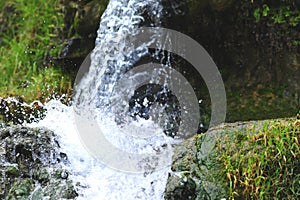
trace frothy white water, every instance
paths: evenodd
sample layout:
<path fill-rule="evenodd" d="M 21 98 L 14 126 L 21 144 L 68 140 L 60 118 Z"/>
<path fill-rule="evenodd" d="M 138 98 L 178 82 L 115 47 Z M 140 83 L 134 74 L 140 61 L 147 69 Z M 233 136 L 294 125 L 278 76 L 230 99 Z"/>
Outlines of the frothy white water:
<path fill-rule="evenodd" d="M 63 105 L 58 100 L 53 100 L 46 104 L 47 113 L 45 118 L 39 122 L 29 126 L 44 127 L 52 130 L 58 135 L 61 148 L 67 155 L 70 163 L 65 166 L 70 173 L 70 179 L 78 183 L 76 187 L 80 195 L 78 199 L 133 200 L 137 199 L 154 200 L 162 200 L 170 168 L 167 164 L 158 165 L 160 153 L 171 148 L 172 139 L 167 137 L 160 126 L 150 120 L 136 119 L 121 117 L 125 122 L 120 124 L 112 112 L 114 105 L 110 104 L 115 85 L 118 80 L 136 61 L 148 52 L 146 43 L 137 48 L 129 45 L 124 41 L 127 34 L 134 34 L 136 30 L 145 19 L 141 16 L 146 12 L 150 12 L 152 26 L 159 26 L 162 8 L 160 1 L 154 0 L 111 0 L 105 12 L 102 16 L 95 49 L 91 55 L 91 65 L 88 71 L 76 83 L 76 92 L 73 103 L 74 107 Z M 100 126 L 106 141 L 121 151 L 112 152 L 112 155 L 103 147 L 110 160 L 122 164 L 122 155 L 127 163 L 133 155 L 146 155 L 137 161 L 138 167 L 142 168 L 141 173 L 129 172 L 121 168 L 110 166 L 110 162 L 103 163 L 101 159 L 93 157 L 87 143 L 82 142 L 82 136 L 89 134 L 90 130 L 82 128 L 91 121 Z M 171 158 L 169 151 L 166 151 L 164 162 Z M 100 138 L 97 148 L 101 151 L 102 145 Z M 90 138 L 91 143 L 98 139 Z M 135 162 L 130 169 L 137 167 Z M 75 119 L 75 115 L 79 116 L 81 120 Z M 115 98 L 119 98 L 118 93 Z"/>
<path fill-rule="evenodd" d="M 132 200 L 136 199 L 155 200 L 163 199 L 163 195 L 167 181 L 168 174 L 169 170 L 168 166 L 159 170 L 148 173 L 131 173 L 118 171 L 107 166 L 96 159 L 86 150 L 80 140 L 74 119 L 74 111 L 72 107 L 61 104 L 59 100 L 53 100 L 46 104 L 47 114 L 45 118 L 39 122 L 30 124 L 27 126 L 34 127 L 45 127 L 53 131 L 58 135 L 58 139 L 61 147 L 61 151 L 67 154 L 70 163 L 64 167 L 72 174 L 68 177 L 76 183 L 80 183 L 76 187 L 80 196 L 78 199 L 99 200 L 99 199 L 112 200 Z M 143 125 L 147 126 L 148 122 Z"/>

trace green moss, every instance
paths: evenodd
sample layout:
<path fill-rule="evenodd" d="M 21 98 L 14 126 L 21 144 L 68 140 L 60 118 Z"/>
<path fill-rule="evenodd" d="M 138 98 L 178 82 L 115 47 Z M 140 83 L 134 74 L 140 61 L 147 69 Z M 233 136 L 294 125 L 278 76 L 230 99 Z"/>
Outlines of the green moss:
<path fill-rule="evenodd" d="M 9 176 L 15 177 L 20 175 L 20 171 L 14 166 L 9 166 L 5 169 L 5 173 L 8 177 Z"/>
<path fill-rule="evenodd" d="M 57 56 L 61 49 L 61 33 L 63 25 L 63 17 L 59 1 L 53 0 L 46 1 L 46 0 L 29 1 L 23 0 L 12 0 L 8 1 L 1 1 L 0 5 L 3 9 L 0 15 L 0 20 L 3 20 L 3 24 L 0 28 L 3 30 L 0 33 L 0 55 L 1 59 L 0 64 L 0 68 L 2 75 L 0 81 L 0 96 L 4 97 L 9 96 L 22 96 L 27 102 L 38 99 L 42 101 L 53 94 L 69 93 L 71 87 L 70 78 L 67 76 L 63 76 L 58 66 L 54 66 L 48 58 Z"/>
<path fill-rule="evenodd" d="M 21 200 L 27 200 L 29 197 L 30 193 L 32 190 L 34 185 L 32 181 L 29 179 L 25 179 L 23 180 L 17 180 L 12 186 L 6 198 L 8 200 L 12 200 L 16 199 Z"/>
<path fill-rule="evenodd" d="M 284 120 L 270 121 L 260 124 L 256 124 L 237 135 L 243 135 L 247 132 L 246 136 L 238 137 L 227 141 L 225 148 L 221 149 L 222 153 L 222 158 L 225 168 L 224 172 L 226 175 L 229 183 L 230 199 L 297 199 L 300 192 L 300 172 L 299 168 L 300 162 L 300 146 L 299 142 L 300 138 L 300 121 L 295 119 L 291 120 Z"/>

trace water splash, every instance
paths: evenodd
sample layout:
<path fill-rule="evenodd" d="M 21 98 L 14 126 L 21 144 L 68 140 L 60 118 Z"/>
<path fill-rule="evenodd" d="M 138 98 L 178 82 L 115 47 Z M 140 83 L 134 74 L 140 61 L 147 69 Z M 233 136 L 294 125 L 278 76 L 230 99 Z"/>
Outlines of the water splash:
<path fill-rule="evenodd" d="M 156 26 L 160 25 L 160 16 L 162 8 L 160 1 L 152 0 L 145 1 L 139 0 L 111 0 L 105 12 L 102 17 L 95 48 L 91 55 L 91 66 L 87 73 L 82 74 L 76 86 L 76 93 L 74 96 L 73 106 L 68 106 L 61 104 L 58 100 L 53 100 L 46 104 L 47 113 L 45 118 L 39 122 L 31 124 L 30 126 L 45 127 L 54 131 L 58 136 L 62 150 L 68 155 L 70 165 L 66 166 L 71 173 L 70 178 L 75 182 L 79 183 L 76 187 L 80 196 L 78 199 L 107 199 L 111 200 L 128 199 L 139 199 L 156 200 L 163 199 L 163 195 L 169 171 L 169 165 L 155 170 L 155 165 L 142 173 L 129 173 L 113 169 L 96 159 L 89 153 L 80 140 L 78 136 L 78 125 L 74 119 L 74 113 L 89 119 L 97 118 L 98 122 L 104 130 L 106 138 L 114 145 L 123 149 L 129 152 L 139 153 L 159 151 L 159 148 L 163 147 L 168 139 L 163 133 L 162 128 L 149 120 L 141 119 L 128 121 L 120 126 L 115 119 L 114 116 L 110 116 L 108 105 L 116 82 L 125 71 L 142 57 L 148 53 L 147 43 L 137 48 L 127 45 L 124 41 L 127 34 L 134 34 L 136 29 L 143 23 L 146 23 L 143 14 L 148 13 L 148 25 L 152 26 Z M 132 139 L 132 135 L 121 134 L 121 132 L 127 130 L 139 137 Z M 156 136 L 144 139 L 142 132 L 146 138 L 150 133 Z M 145 160 L 145 163 L 152 165 L 150 161 Z"/>
<path fill-rule="evenodd" d="M 108 200 L 133 199 L 139 199 L 156 200 L 163 199 L 163 195 L 168 176 L 169 168 L 167 167 L 158 171 L 153 172 L 149 174 L 133 174 L 117 171 L 107 166 L 100 162 L 91 155 L 82 144 L 77 134 L 76 124 L 74 122 L 74 115 L 72 107 L 61 104 L 61 102 L 57 100 L 52 100 L 44 106 L 47 110 L 47 114 L 45 118 L 39 122 L 30 124 L 31 127 L 45 127 L 55 132 L 58 136 L 58 140 L 61 147 L 61 152 L 65 152 L 68 156 L 70 164 L 65 166 L 70 173 L 69 178 L 75 182 L 81 184 L 76 186 L 76 187 L 80 196 L 78 199 L 99 200 L 99 199 Z"/>

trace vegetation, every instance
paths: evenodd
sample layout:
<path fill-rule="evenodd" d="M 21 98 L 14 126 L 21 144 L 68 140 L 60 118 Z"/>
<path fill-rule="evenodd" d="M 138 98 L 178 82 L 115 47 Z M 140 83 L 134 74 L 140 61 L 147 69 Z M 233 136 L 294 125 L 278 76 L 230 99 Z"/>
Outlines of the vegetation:
<path fill-rule="evenodd" d="M 224 149 L 221 157 L 225 167 L 225 172 L 229 181 L 230 195 L 230 199 L 297 199 L 300 194 L 300 144 L 300 119 L 291 119 L 289 120 L 279 120 L 271 122 L 266 122 L 248 129 L 246 134 L 241 132 L 237 136 L 234 140 L 228 141 Z"/>
<path fill-rule="evenodd" d="M 277 51 L 282 49 L 284 45 L 289 48 L 293 48 L 298 47 L 299 43 L 299 34 L 300 10 L 299 11 L 300 2 L 297 0 L 280 0 L 276 1 L 268 0 L 249 0 L 245 1 L 242 1 L 241 5 L 240 14 L 253 29 L 258 41 L 266 41 L 266 47 L 270 46 L 272 49 Z"/>
<path fill-rule="evenodd" d="M 62 48 L 64 31 L 70 31 L 65 29 L 62 7 L 57 0 L 0 0 L 0 69 L 2 73 L 0 81 L 0 97 L 18 96 L 28 102 L 35 100 L 46 101 L 54 95 L 71 94 L 72 80 L 68 75 L 62 73 L 61 68 L 51 61 L 54 57 L 58 57 Z M 254 125 L 251 129 L 247 128 L 245 132 L 240 131 L 235 138 L 224 141 L 220 147 L 221 156 L 219 160 L 224 168 L 228 183 L 230 199 L 297 199 L 300 195 L 300 119 L 291 119 L 289 120 L 280 120 Z M 253 32 L 258 42 L 261 42 L 264 48 L 274 51 L 279 51 L 283 49 L 283 45 L 290 47 L 299 47 L 299 30 L 300 14 L 298 1 L 286 0 L 275 1 L 267 0 L 248 0 L 241 2 L 241 7 L 237 14 L 246 22 L 248 29 Z M 241 101 L 241 91 L 230 91 L 229 99 L 234 98 L 238 104 L 236 111 L 229 117 L 236 120 L 246 116 L 248 120 L 254 118 L 274 116 L 274 112 L 281 114 L 296 109 L 294 105 L 285 105 L 280 102 L 276 104 L 276 92 L 283 94 L 278 88 L 269 90 L 262 86 L 256 88 L 244 98 L 245 102 Z M 7 118 L 23 122 L 22 116 L 28 111 L 18 110 L 18 105 L 0 102 L 10 110 L 19 113 L 11 116 L 6 113 L 2 114 Z M 264 110 L 260 108 L 272 105 L 272 109 Z M 241 44 L 244 40 L 235 40 Z M 251 108 L 254 115 L 249 115 Z M 82 24 L 77 21 L 75 25 Z M 290 98 L 284 96 L 280 99 Z M 211 166 L 216 166 L 214 161 Z M 204 134 L 198 137 L 203 138 Z M 300 101 L 296 99 L 292 101 Z"/>
<path fill-rule="evenodd" d="M 291 1 L 281 1 L 281 2 L 280 6 L 276 5 L 272 4 L 263 3 L 262 5 L 258 5 L 253 12 L 256 22 L 260 22 L 260 20 L 265 20 L 269 18 L 273 25 L 274 24 L 284 24 L 295 27 L 299 24 L 300 18 L 300 13 L 295 3 L 295 1 L 289 2 Z"/>
<path fill-rule="evenodd" d="M 290 86 L 284 85 L 277 86 L 270 84 L 268 88 L 260 84 L 257 85 L 252 87 L 242 88 L 238 90 L 234 90 L 226 88 L 227 94 L 227 107 L 231 112 L 227 112 L 226 120 L 227 122 L 242 121 L 246 121 L 258 119 L 272 119 L 279 118 L 283 116 L 291 116 L 298 112 L 299 106 L 297 106 L 299 101 L 296 95 L 295 96 L 289 95 L 284 95 L 288 92 L 285 91 L 291 91 Z M 241 98 L 241 93 L 243 95 Z"/>
<path fill-rule="evenodd" d="M 59 95 L 65 93 L 69 94 L 71 90 L 71 79 L 66 75 L 62 75 L 60 68 L 51 62 L 51 58 L 58 56 L 62 46 L 61 35 L 63 27 L 63 15 L 58 1 L 54 0 L 12 0 L 8 1 L 0 0 L 0 6 L 3 10 L 0 14 L 0 69 L 3 72 L 0 80 L 0 97 L 18 96 L 28 102 L 35 100 L 45 101 L 55 94 Z"/>

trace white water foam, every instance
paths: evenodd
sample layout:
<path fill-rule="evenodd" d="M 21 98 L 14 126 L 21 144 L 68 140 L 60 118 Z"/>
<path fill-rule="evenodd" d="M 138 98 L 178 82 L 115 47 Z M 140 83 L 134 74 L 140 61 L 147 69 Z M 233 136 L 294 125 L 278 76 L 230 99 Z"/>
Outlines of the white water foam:
<path fill-rule="evenodd" d="M 71 172 L 69 177 L 75 183 L 79 182 L 81 184 L 76 186 L 79 194 L 78 199 L 96 200 L 133 200 L 137 199 L 150 200 L 163 200 L 163 195 L 167 181 L 168 174 L 170 170 L 168 166 L 152 173 L 137 174 L 118 171 L 103 164 L 91 156 L 81 143 L 74 120 L 74 111 L 72 107 L 64 105 L 57 100 L 52 100 L 45 105 L 47 112 L 46 117 L 38 123 L 29 124 L 30 127 L 45 127 L 53 131 L 58 135 L 58 139 L 61 147 L 61 151 L 67 154 L 70 164 L 64 167 Z"/>

